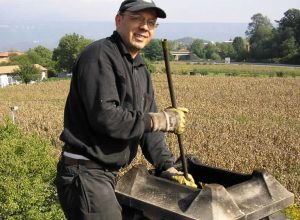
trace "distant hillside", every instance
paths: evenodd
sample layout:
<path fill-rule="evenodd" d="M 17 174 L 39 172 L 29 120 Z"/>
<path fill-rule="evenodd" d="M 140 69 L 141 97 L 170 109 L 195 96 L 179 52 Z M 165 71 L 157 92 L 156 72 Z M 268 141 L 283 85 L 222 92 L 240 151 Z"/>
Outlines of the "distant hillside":
<path fill-rule="evenodd" d="M 192 44 L 195 39 L 197 39 L 197 38 L 189 37 L 183 37 L 185 38 L 180 38 L 175 40 L 176 42 L 183 46 L 188 47 Z M 198 37 L 199 40 L 200 39 L 204 41 L 204 42 L 209 43 L 210 41 L 202 39 L 203 38 Z"/>
<path fill-rule="evenodd" d="M 221 42 L 227 40 L 232 39 L 237 36 L 245 37 L 245 31 L 247 30 L 248 24 L 246 23 L 164 23 L 159 26 L 156 33 L 156 37 L 163 38 L 163 37 L 168 38 L 172 40 L 178 39 L 186 37 L 197 38 L 209 41 Z"/>
<path fill-rule="evenodd" d="M 176 40 L 179 44 L 184 46 L 187 47 L 192 44 L 192 43 L 195 39 L 196 38 L 188 37 L 183 37 L 185 38 L 176 39 Z"/>
<path fill-rule="evenodd" d="M 30 48 L 36 47 L 38 45 L 42 45 L 50 49 L 57 47 L 60 38 L 66 34 L 75 33 L 82 35 L 87 38 L 95 40 L 111 35 L 111 34 L 115 28 L 113 22 L 56 22 L 42 23 L 34 22 L 2 24 L 0 20 L 0 51 L 15 50 L 25 51 Z M 193 39 L 198 38 L 209 41 L 213 41 L 220 42 L 231 39 L 237 36 L 244 37 L 248 24 L 244 23 L 161 23 L 155 34 L 155 38 L 166 38 L 170 40 L 182 39 L 182 41 L 189 41 Z"/>

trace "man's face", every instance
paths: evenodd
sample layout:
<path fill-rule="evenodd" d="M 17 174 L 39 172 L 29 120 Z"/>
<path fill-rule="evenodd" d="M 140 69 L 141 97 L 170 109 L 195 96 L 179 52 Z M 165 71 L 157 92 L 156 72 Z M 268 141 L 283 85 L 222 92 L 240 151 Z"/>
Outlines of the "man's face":
<path fill-rule="evenodd" d="M 136 12 L 132 12 L 126 11 L 116 16 L 116 23 L 117 31 L 120 35 L 124 43 L 128 49 L 130 53 L 133 58 L 137 55 L 138 51 L 144 48 L 148 44 L 152 37 L 156 26 L 156 16 L 155 11 L 150 9 L 151 10 L 145 10 Z"/>

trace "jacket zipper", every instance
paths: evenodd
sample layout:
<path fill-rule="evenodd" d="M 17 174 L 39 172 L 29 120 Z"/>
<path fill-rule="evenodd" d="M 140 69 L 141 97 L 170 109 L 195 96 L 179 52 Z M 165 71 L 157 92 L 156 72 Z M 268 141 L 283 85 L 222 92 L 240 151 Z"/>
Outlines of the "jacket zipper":
<path fill-rule="evenodd" d="M 134 72 L 134 66 L 132 62 L 131 70 L 131 74 L 130 78 L 131 78 L 132 89 L 133 105 L 134 110 L 137 110 L 137 106 L 136 93 L 136 82 Z"/>

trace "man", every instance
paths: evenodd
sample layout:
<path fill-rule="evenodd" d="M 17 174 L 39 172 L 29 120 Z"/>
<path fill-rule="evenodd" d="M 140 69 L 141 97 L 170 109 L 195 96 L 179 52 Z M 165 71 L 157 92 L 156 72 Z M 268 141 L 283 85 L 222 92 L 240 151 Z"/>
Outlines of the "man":
<path fill-rule="evenodd" d="M 195 186 L 192 179 L 187 181 L 173 166 L 175 160 L 166 146 L 163 132 L 183 133 L 185 125 L 185 114 L 187 110 L 183 108 L 168 108 L 162 112 L 157 112 L 151 81 L 139 52 L 143 48 L 149 43 L 157 26 L 157 18 L 166 18 L 165 12 L 156 6 L 152 0 L 124 0 L 115 18 L 116 30 L 110 37 L 94 42 L 83 50 L 74 66 L 70 89 L 65 108 L 64 121 L 64 130 L 59 138 L 65 143 L 58 167 L 55 181 L 60 202 L 67 219 L 110 219 L 115 220 L 122 219 L 122 210 L 114 194 L 115 178 L 119 169 L 128 165 L 136 155 L 139 144 L 146 159 L 154 165 L 157 171 L 176 180 L 183 181 L 186 185 Z"/>

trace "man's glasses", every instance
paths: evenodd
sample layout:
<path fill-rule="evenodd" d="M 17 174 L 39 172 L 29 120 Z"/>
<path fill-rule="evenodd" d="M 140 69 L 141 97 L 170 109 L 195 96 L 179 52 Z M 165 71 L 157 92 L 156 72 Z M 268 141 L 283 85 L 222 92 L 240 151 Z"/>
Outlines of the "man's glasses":
<path fill-rule="evenodd" d="M 147 20 L 142 16 L 138 14 L 122 13 L 121 14 L 121 15 L 125 15 L 129 16 L 130 20 L 134 23 L 140 25 L 148 24 L 147 25 L 150 30 L 152 30 L 158 27 L 158 25 L 160 24 L 156 23 L 156 19 L 151 19 Z"/>

